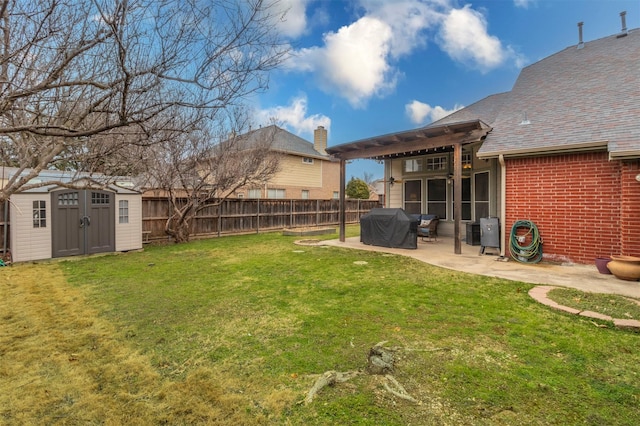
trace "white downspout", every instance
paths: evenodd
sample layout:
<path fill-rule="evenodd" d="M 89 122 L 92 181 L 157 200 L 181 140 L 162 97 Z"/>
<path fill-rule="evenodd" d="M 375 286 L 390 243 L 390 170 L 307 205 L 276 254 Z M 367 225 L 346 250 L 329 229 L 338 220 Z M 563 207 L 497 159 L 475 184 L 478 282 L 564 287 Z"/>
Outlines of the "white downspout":
<path fill-rule="evenodd" d="M 506 239 L 506 173 L 506 167 L 503 154 L 499 154 L 499 162 L 501 167 L 500 182 L 500 203 L 501 231 L 502 241 L 500 245 L 500 256 L 503 257 L 505 256 L 505 246 L 504 242 Z"/>
<path fill-rule="evenodd" d="M 392 169 L 391 165 L 392 159 L 387 159 L 389 160 L 385 160 L 384 185 L 385 190 L 384 207 L 388 208 L 390 207 L 391 187 L 391 183 L 388 181 L 391 176 L 391 169 Z"/>

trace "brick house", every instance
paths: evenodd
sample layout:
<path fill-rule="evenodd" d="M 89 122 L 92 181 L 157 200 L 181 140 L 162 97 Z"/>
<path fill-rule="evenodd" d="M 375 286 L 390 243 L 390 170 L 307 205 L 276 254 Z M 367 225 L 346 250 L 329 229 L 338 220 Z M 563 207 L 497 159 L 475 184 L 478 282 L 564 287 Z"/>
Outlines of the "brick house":
<path fill-rule="evenodd" d="M 511 91 L 492 95 L 423 128 L 370 138 L 330 148 L 328 152 L 343 161 L 354 158 L 384 159 L 388 198 L 384 201 L 387 207 L 401 207 L 408 211 L 438 214 L 441 218 L 439 233 L 455 237 L 457 254 L 464 224 L 489 216 L 498 217 L 501 223 L 502 253 L 508 254 L 510 229 L 517 220 L 531 220 L 538 226 L 543 241 L 545 260 L 593 264 L 594 257 L 615 254 L 640 256 L 640 79 L 640 29 L 626 30 L 624 22 L 621 33 L 586 43 L 582 41 L 522 69 Z"/>
<path fill-rule="evenodd" d="M 260 138 L 260 132 L 273 138 L 273 150 L 281 154 L 279 172 L 267 182 L 259 187 L 243 188 L 232 194 L 229 198 L 268 198 L 291 199 L 328 199 L 339 198 L 339 163 L 328 155 L 325 150 L 327 146 L 327 130 L 320 125 L 314 132 L 314 143 L 309 142 L 277 126 L 273 125 L 252 131 L 253 137 Z"/>

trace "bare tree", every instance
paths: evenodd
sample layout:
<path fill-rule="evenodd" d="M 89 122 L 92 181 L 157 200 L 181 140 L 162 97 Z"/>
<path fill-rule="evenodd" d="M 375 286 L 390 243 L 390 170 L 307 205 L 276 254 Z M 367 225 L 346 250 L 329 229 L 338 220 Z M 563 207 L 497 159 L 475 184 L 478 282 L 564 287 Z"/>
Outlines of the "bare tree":
<path fill-rule="evenodd" d="M 229 114 L 217 114 L 214 119 L 208 118 L 205 128 L 192 129 L 189 133 L 172 130 L 186 127 L 182 121 L 184 117 L 172 116 L 173 125 L 155 135 L 163 139 L 153 145 L 147 158 L 147 187 L 161 190 L 168 200 L 170 210 L 169 217 L 165 225 L 165 233 L 173 238 L 175 242 L 184 242 L 189 240 L 193 220 L 202 209 L 220 204 L 238 189 L 266 183 L 278 170 L 280 154 L 273 149 L 276 126 L 242 133 L 249 127 L 245 109 L 232 109 Z"/>
<path fill-rule="evenodd" d="M 374 181 L 374 174 L 370 172 L 365 171 L 364 170 L 362 179 L 366 184 L 371 185 Z"/>
<path fill-rule="evenodd" d="M 8 199 L 11 194 L 32 187 L 29 181 L 46 168 L 62 168 L 90 172 L 113 170 L 113 164 L 124 165 L 116 158 L 137 158 L 165 129 L 161 117 L 187 109 L 186 117 L 197 111 L 198 119 L 210 112 L 233 106 L 249 94 L 266 87 L 268 72 L 282 61 L 287 50 L 275 31 L 272 5 L 258 0 L 0 0 L 0 150 L 2 164 L 16 167 L 20 170 L 0 190 L 0 201 Z M 133 172 L 137 168 L 126 166 L 118 172 Z M 190 131 L 190 126 L 173 131 Z"/>

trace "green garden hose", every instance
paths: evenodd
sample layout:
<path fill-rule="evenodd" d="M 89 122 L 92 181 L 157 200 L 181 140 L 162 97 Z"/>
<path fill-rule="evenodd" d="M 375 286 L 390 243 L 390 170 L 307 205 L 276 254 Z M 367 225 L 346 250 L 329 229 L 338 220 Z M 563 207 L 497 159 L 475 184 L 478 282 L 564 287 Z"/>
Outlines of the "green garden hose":
<path fill-rule="evenodd" d="M 512 227 L 510 237 L 510 254 L 513 259 L 522 263 L 537 263 L 543 258 L 542 241 L 537 227 L 532 221 L 526 220 L 517 220 Z M 526 229 L 526 233 L 518 235 L 518 229 L 522 229 Z M 530 243 L 526 245 L 522 245 L 522 244 L 530 238 Z"/>

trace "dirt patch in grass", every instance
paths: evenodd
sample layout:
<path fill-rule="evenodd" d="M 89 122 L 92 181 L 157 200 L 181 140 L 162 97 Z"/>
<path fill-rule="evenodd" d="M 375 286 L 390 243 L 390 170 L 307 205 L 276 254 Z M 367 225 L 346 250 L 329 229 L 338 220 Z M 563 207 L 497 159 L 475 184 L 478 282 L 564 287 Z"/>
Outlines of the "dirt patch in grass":
<path fill-rule="evenodd" d="M 292 391 L 276 389 L 260 404 L 251 404 L 252 390 L 242 383 L 212 368 L 201 368 L 191 365 L 191 370 L 184 380 L 173 381 L 163 378 L 152 366 L 149 358 L 135 351 L 119 338 L 115 327 L 90 308 L 80 290 L 68 285 L 56 265 L 23 265 L 1 269 L 0 274 L 0 310 L 2 317 L 0 338 L 0 424 L 102 424 L 107 418 L 110 424 L 180 424 L 213 423 L 220 425 L 255 424 L 265 423 L 273 412 L 278 414 L 296 398 Z M 246 409 L 253 405 L 255 410 Z"/>

